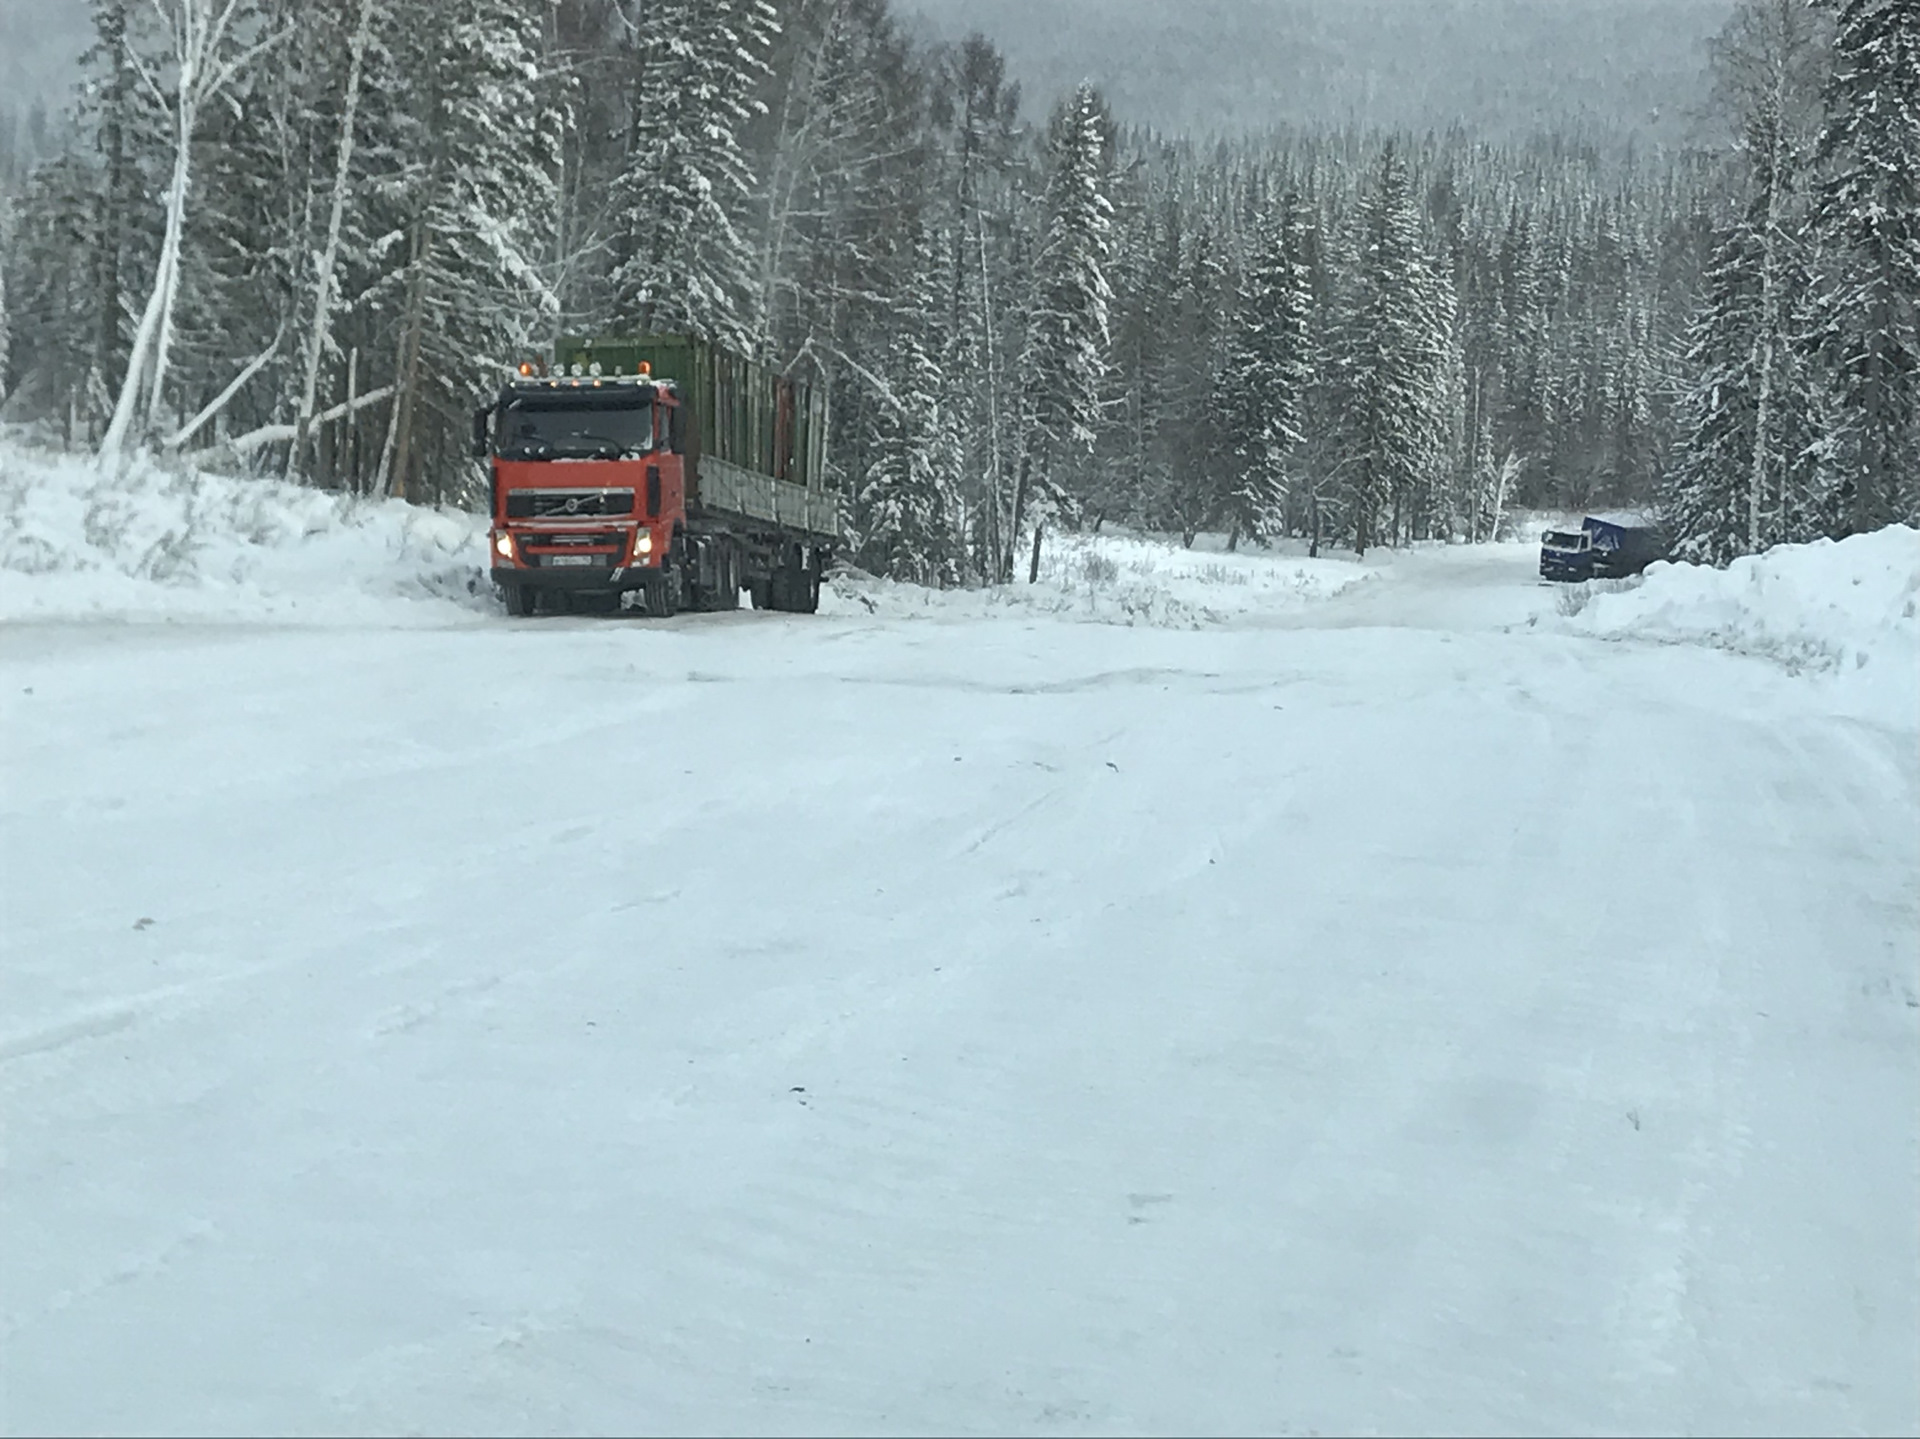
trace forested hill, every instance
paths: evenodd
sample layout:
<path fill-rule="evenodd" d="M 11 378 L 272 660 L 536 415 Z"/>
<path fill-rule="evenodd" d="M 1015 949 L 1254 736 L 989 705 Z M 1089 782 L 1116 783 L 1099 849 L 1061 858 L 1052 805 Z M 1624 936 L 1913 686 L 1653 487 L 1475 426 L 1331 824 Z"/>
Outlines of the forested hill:
<path fill-rule="evenodd" d="M 1603 152 L 1582 109 L 1608 73 L 1621 96 L 1664 83 L 1648 52 L 1666 22 L 1585 0 L 1429 12 L 1492 25 L 1510 48 L 1462 65 L 1475 43 L 1400 26 L 1335 31 L 1420 118 L 1372 130 L 1326 118 L 1212 141 L 1155 133 L 1152 95 L 1121 108 L 1092 84 L 1021 98 L 1008 58 L 985 36 L 929 43 L 878 0 L 89 0 L 95 40 L 53 154 L 0 155 L 0 419 L 106 459 L 140 448 L 329 487 L 473 503 L 487 480 L 469 454 L 468 414 L 514 364 L 566 332 L 693 331 L 806 377 L 832 395 L 831 471 L 851 551 L 866 567 L 937 584 L 1004 580 L 1038 528 L 1123 523 L 1156 530 L 1369 545 L 1490 535 L 1507 505 L 1659 504 L 1684 555 L 1714 560 L 1920 514 L 1920 0 L 1740 0 L 1691 96 L 1703 120 L 1699 145 Z M 1090 60 L 1127 46 L 1209 123 L 1246 98 L 1154 28 L 1128 30 L 1124 9 L 1077 0 L 1033 13 Z M 1520 14 L 1626 15 L 1620 34 L 1538 53 Z M 1316 73 L 1315 46 L 1278 40 L 1234 62 L 1284 75 Z M 1229 0 L 1161 8 L 1175 27 L 1227 26 L 1214 49 L 1235 51 Z M 1543 98 L 1499 114 L 1475 130 L 1474 85 Z M 1423 47 L 1433 86 L 1424 93 L 1405 79 Z M 1428 7 L 1365 0 L 1396 18 Z"/>
<path fill-rule="evenodd" d="M 1239 0 L 908 0 L 902 11 L 924 22 L 929 33 L 955 39 L 977 30 L 1006 50 L 1010 71 L 1034 96 L 1051 97 L 1091 79 L 1126 121 L 1171 134 L 1232 135 L 1288 127 L 1350 126 L 1418 132 L 1458 125 L 1480 138 L 1502 142 L 1575 129 L 1604 144 L 1680 144 L 1697 135 L 1707 40 L 1726 22 L 1732 0 Z"/>

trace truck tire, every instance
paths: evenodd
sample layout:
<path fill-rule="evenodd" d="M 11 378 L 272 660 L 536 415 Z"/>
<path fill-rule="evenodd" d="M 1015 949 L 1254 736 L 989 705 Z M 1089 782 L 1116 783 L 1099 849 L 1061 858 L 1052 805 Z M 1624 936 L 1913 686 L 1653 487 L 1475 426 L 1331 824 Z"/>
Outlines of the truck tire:
<path fill-rule="evenodd" d="M 647 576 L 645 589 L 647 614 L 650 618 L 671 619 L 679 612 L 681 596 L 680 572 L 676 568 L 664 567 L 659 571 Z"/>
<path fill-rule="evenodd" d="M 503 587 L 503 596 L 508 614 L 518 617 L 531 617 L 535 614 L 537 595 L 533 589 L 524 585 L 508 585 Z"/>
<path fill-rule="evenodd" d="M 775 589 L 773 575 L 753 579 L 749 585 L 752 608 L 757 611 L 764 611 L 776 608 L 774 601 Z"/>
<path fill-rule="evenodd" d="M 788 547 L 785 559 L 774 571 L 771 578 L 771 608 L 788 613 L 816 613 L 818 608 L 820 577 L 818 571 L 804 564 L 799 546 Z"/>

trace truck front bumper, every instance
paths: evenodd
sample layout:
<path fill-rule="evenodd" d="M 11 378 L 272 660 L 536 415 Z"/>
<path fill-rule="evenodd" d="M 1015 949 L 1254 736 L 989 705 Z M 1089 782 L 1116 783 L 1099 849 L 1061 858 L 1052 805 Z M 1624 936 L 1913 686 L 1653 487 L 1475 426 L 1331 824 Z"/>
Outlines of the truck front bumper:
<path fill-rule="evenodd" d="M 562 567 L 494 567 L 491 571 L 492 582 L 499 588 L 524 587 L 545 590 L 577 592 L 602 592 L 642 588 L 649 574 L 658 572 L 643 566 L 606 567 L 594 566 Z"/>

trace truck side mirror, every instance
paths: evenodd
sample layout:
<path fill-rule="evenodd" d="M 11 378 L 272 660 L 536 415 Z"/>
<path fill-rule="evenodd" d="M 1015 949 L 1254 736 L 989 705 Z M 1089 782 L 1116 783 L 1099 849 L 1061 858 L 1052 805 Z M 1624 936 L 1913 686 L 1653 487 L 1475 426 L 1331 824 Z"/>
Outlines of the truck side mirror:
<path fill-rule="evenodd" d="M 483 459 L 487 457 L 489 449 L 488 432 L 489 411 L 484 408 L 474 410 L 472 417 L 472 425 L 471 452 L 474 458 Z"/>

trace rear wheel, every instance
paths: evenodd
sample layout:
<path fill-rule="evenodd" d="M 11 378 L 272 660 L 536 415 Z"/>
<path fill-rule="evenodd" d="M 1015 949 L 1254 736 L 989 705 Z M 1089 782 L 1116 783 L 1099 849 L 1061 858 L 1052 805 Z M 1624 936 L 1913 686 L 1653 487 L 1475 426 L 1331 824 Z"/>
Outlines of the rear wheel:
<path fill-rule="evenodd" d="M 818 607 L 820 577 L 818 571 L 804 563 L 802 550 L 797 546 L 789 546 L 782 562 L 771 577 L 770 592 L 771 608 L 790 613 L 815 613 Z"/>

